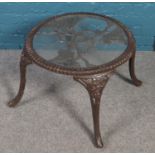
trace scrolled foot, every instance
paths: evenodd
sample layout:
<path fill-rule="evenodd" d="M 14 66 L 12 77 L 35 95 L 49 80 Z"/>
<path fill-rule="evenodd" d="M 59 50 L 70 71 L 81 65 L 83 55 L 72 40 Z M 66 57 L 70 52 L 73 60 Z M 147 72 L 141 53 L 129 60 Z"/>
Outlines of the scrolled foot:
<path fill-rule="evenodd" d="M 9 100 L 8 105 L 10 107 L 15 107 L 18 102 L 16 99 L 14 99 L 10 101 Z"/>
<path fill-rule="evenodd" d="M 104 144 L 103 146 L 102 138 L 101 137 L 97 137 L 99 138 L 96 138 L 96 147 L 99 148 L 103 148 Z"/>
<path fill-rule="evenodd" d="M 138 80 L 139 79 L 134 79 L 133 81 L 134 85 L 138 87 L 142 85 L 142 81 Z"/>

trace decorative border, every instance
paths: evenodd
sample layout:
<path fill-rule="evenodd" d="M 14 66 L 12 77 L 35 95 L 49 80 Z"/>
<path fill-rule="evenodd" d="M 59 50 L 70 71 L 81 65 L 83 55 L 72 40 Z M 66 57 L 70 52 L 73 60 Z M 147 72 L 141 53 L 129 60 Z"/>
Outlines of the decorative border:
<path fill-rule="evenodd" d="M 25 53 L 32 61 L 33 62 L 41 67 L 54 72 L 69 75 L 78 76 L 91 75 L 96 74 L 105 73 L 111 70 L 113 70 L 117 67 L 121 65 L 127 61 L 131 58 L 135 51 L 135 42 L 134 38 L 132 34 L 125 25 L 124 25 L 115 19 L 107 16 L 94 13 L 91 13 L 80 12 L 76 13 L 70 13 L 54 16 L 40 23 L 40 24 L 33 28 L 31 32 L 29 33 L 25 43 L 24 51 Z M 128 45 L 124 52 L 118 57 L 108 63 L 101 65 L 89 68 L 68 68 L 54 64 L 49 63 L 49 62 L 37 54 L 37 53 L 33 48 L 33 39 L 38 30 L 48 22 L 55 19 L 67 15 L 81 15 L 98 16 L 104 18 L 102 19 L 106 19 L 110 20 L 115 23 L 120 27 L 122 28 L 128 39 Z"/>

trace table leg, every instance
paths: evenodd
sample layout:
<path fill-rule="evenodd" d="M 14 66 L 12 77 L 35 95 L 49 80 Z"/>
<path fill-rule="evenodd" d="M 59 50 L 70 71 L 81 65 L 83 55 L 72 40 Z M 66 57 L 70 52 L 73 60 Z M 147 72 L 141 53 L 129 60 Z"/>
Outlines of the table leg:
<path fill-rule="evenodd" d="M 93 120 L 94 127 L 95 141 L 97 147 L 103 147 L 103 144 L 100 132 L 100 124 L 99 117 L 100 103 L 102 92 L 105 87 L 108 80 L 110 76 L 110 74 L 106 74 L 104 75 L 99 75 L 83 77 L 74 77 L 74 81 L 75 80 L 82 84 L 87 90 L 90 96 L 92 110 Z"/>
<path fill-rule="evenodd" d="M 137 78 L 135 74 L 135 55 L 136 51 L 135 50 L 132 56 L 129 60 L 129 69 L 130 75 L 134 85 L 137 86 L 141 86 L 142 84 L 143 83 L 139 80 Z"/>
<path fill-rule="evenodd" d="M 26 81 L 26 69 L 27 65 L 31 64 L 31 59 L 30 61 L 28 57 L 24 55 L 24 52 L 22 52 L 20 63 L 20 84 L 18 93 L 15 98 L 11 100 L 8 104 L 8 106 L 13 107 L 15 107 L 21 99 L 23 95 L 25 87 Z"/>

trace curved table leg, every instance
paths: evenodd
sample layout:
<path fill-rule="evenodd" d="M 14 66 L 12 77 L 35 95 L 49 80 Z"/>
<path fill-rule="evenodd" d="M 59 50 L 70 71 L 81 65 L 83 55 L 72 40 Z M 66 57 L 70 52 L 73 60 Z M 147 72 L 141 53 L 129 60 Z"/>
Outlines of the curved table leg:
<path fill-rule="evenodd" d="M 132 56 L 129 60 L 129 69 L 130 75 L 134 85 L 137 86 L 141 86 L 142 84 L 143 83 L 139 80 L 137 78 L 135 74 L 135 55 L 136 51 L 135 50 Z"/>
<path fill-rule="evenodd" d="M 21 99 L 23 95 L 25 87 L 26 81 L 26 69 L 27 65 L 31 64 L 31 59 L 30 61 L 28 57 L 24 55 L 24 51 L 21 56 L 20 65 L 20 84 L 18 93 L 15 98 L 11 100 L 8 104 L 8 106 L 13 107 L 15 107 Z"/>
<path fill-rule="evenodd" d="M 108 80 L 110 76 L 110 74 L 106 74 L 104 75 L 99 75 L 83 77 L 74 77 L 74 81 L 75 80 L 82 84 L 87 90 L 90 96 L 92 110 L 93 120 L 94 127 L 95 141 L 97 147 L 103 147 L 103 144 L 100 132 L 100 124 L 99 117 L 100 103 L 102 92 L 105 87 Z"/>

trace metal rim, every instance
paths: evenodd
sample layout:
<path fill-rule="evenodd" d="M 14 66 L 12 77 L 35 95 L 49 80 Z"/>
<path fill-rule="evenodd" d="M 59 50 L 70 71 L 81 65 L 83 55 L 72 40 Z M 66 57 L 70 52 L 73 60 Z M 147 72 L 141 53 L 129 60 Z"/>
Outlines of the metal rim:
<path fill-rule="evenodd" d="M 107 72 L 107 71 L 112 70 L 124 63 L 131 57 L 134 51 L 135 47 L 135 42 L 132 34 L 125 25 L 115 19 L 108 16 L 103 15 L 94 13 L 80 12 L 76 12 L 78 13 L 67 13 L 51 17 L 34 27 L 28 35 L 25 45 L 25 51 L 34 63 L 35 63 L 41 67 L 51 71 L 68 75 L 89 75 Z M 50 63 L 45 59 L 39 55 L 37 53 L 33 47 L 33 39 L 38 30 L 48 22 L 55 19 L 63 16 L 67 16 L 68 15 L 90 15 L 102 17 L 103 19 L 107 19 L 113 22 L 119 26 L 123 30 L 126 35 L 128 40 L 128 44 L 127 47 L 121 55 L 109 62 L 104 64 L 89 68 L 69 68 L 65 67 Z"/>

